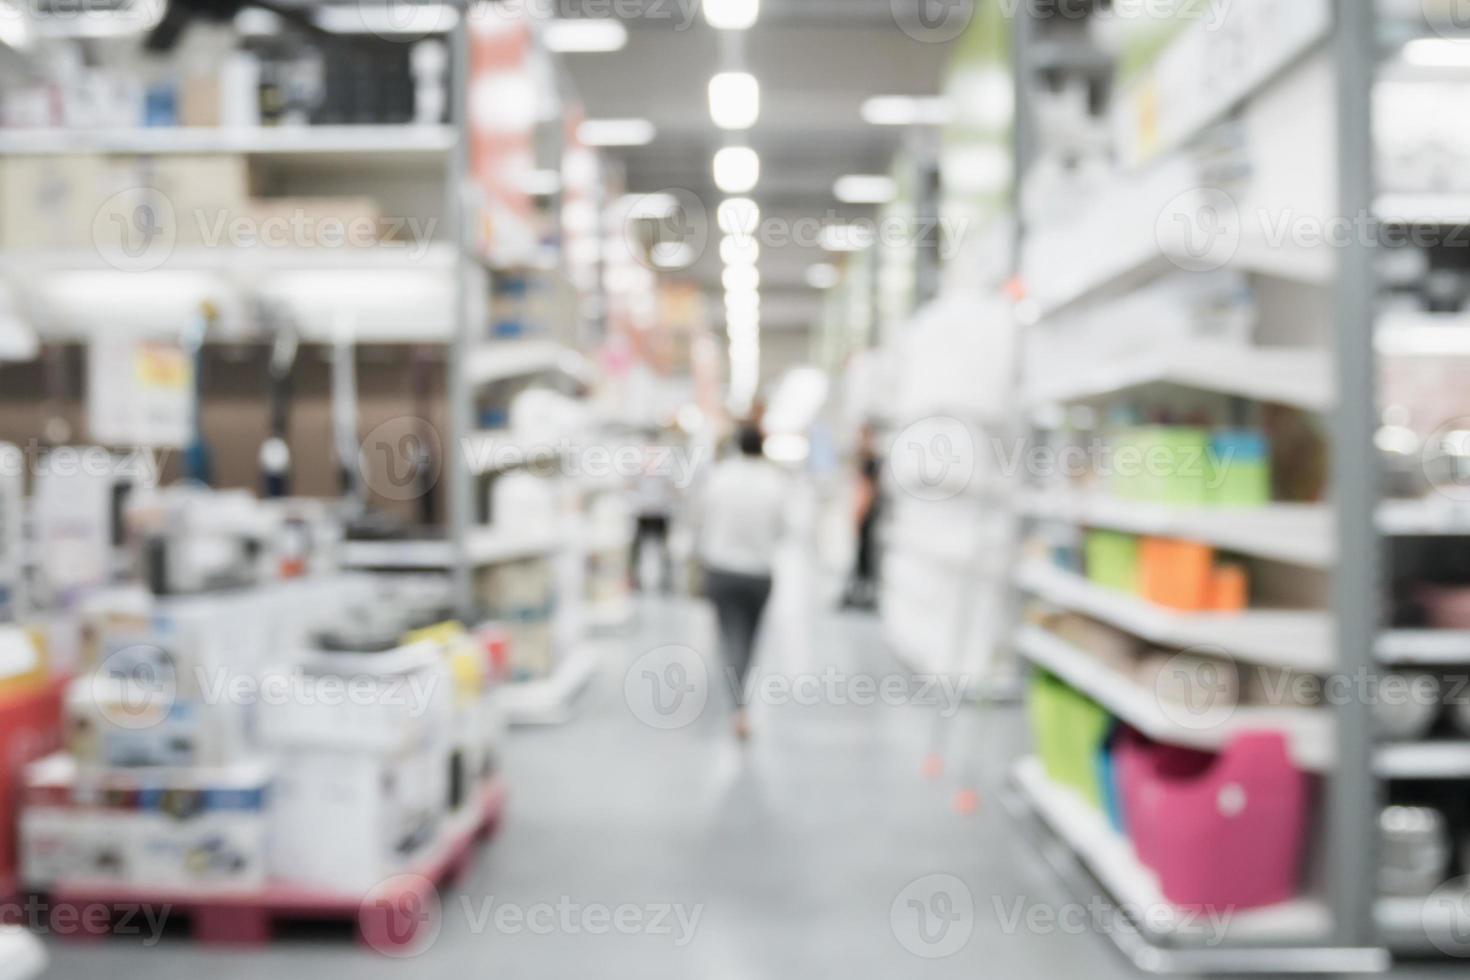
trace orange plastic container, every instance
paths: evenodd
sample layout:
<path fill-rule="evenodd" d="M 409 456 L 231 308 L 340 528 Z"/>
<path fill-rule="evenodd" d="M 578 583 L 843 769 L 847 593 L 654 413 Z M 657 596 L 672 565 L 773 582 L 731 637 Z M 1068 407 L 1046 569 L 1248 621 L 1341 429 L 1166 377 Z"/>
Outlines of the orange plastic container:
<path fill-rule="evenodd" d="M 1142 596 L 1150 602 L 1173 609 L 1192 612 L 1204 611 L 1210 608 L 1214 575 L 1214 550 L 1198 543 L 1156 538 L 1144 538 L 1140 551 L 1140 579 Z"/>

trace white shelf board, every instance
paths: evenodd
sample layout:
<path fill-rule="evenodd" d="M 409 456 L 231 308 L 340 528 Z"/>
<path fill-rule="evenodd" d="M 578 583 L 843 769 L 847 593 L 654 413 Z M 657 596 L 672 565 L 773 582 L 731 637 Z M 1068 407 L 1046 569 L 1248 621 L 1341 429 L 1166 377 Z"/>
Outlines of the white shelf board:
<path fill-rule="evenodd" d="M 1463 314 L 1440 314 L 1423 312 L 1393 311 L 1379 316 L 1375 332 L 1375 348 L 1380 355 L 1387 357 L 1470 357 L 1470 317 Z"/>
<path fill-rule="evenodd" d="M 451 542 L 443 540 L 409 541 L 349 541 L 342 544 L 339 554 L 339 563 L 346 568 L 369 569 L 449 569 L 455 563 L 455 549 Z M 470 533 L 467 551 L 471 565 L 487 565 L 545 555 L 554 551 L 562 544 L 556 535 L 531 535 L 511 533 L 490 528 L 479 528 Z"/>
<path fill-rule="evenodd" d="M 1322 674 L 1333 669 L 1335 659 L 1329 614 L 1319 611 L 1253 609 L 1235 614 L 1174 612 L 1125 593 L 1099 586 L 1080 576 L 1033 560 L 1016 572 L 1016 585 L 1032 595 L 1164 646 L 1215 648 L 1233 657 L 1260 665 Z"/>
<path fill-rule="evenodd" d="M 445 125 L 330 125 L 226 128 L 200 127 L 143 127 L 78 130 L 13 128 L 0 130 L 0 155 L 21 156 L 81 154 L 85 153 L 159 155 L 188 154 L 238 154 L 283 157 L 308 157 L 338 155 L 405 156 L 444 156 L 458 144 L 456 128 Z"/>
<path fill-rule="evenodd" d="M 1466 938 L 1470 933 L 1470 894 L 1459 896 L 1441 893 L 1431 897 L 1382 897 L 1375 902 L 1375 919 L 1382 942 L 1398 953 L 1441 955 L 1451 952 L 1463 956 L 1470 952 L 1470 944 Z"/>
<path fill-rule="evenodd" d="M 1234 911 L 1224 925 L 1224 943 L 1205 916 L 1179 910 L 1164 897 L 1156 875 L 1139 862 L 1129 841 L 1113 829 L 1104 816 L 1073 791 L 1050 781 L 1039 759 L 1033 757 L 1020 760 L 1014 771 L 1014 784 L 1049 827 L 1091 871 L 1119 906 L 1136 911 L 1139 929 L 1155 944 L 1191 946 L 1311 942 L 1328 936 L 1333 920 L 1326 904 L 1313 898 L 1302 898 L 1268 908 Z"/>
<path fill-rule="evenodd" d="M 467 366 L 467 373 L 472 384 L 486 384 L 531 375 L 558 371 L 584 383 L 593 379 L 595 374 L 592 364 L 585 356 L 558 342 L 546 340 L 506 340 L 483 342 L 471 352 Z"/>
<path fill-rule="evenodd" d="M 1275 504 L 1257 508 L 1185 508 L 1112 499 L 1100 494 L 1048 493 L 1017 496 L 1017 505 L 1022 513 L 1037 518 L 1140 534 L 1197 541 L 1239 553 L 1312 567 L 1329 567 L 1335 559 L 1332 509 L 1326 505 Z"/>
<path fill-rule="evenodd" d="M 561 724 L 570 719 L 572 705 L 591 679 L 597 669 L 597 657 L 589 645 L 576 646 L 567 656 L 562 658 L 550 677 L 542 680 L 506 684 L 498 689 L 497 695 L 500 706 L 508 722 L 513 725 L 534 725 Z"/>
<path fill-rule="evenodd" d="M 1443 496 L 1415 500 L 1385 500 L 1378 506 L 1377 519 L 1379 531 L 1387 536 L 1470 536 L 1470 500 L 1460 501 Z"/>
<path fill-rule="evenodd" d="M 1374 204 L 1375 215 L 1382 221 L 1400 223 L 1460 225 L 1470 221 L 1470 193 L 1456 192 L 1410 192 L 1388 192 L 1377 198 Z"/>
<path fill-rule="evenodd" d="M 1375 755 L 1374 770 L 1380 778 L 1415 779 L 1470 779 L 1470 741 L 1460 740 L 1387 743 L 1379 747 Z"/>
<path fill-rule="evenodd" d="M 1290 707 L 1222 706 L 1199 710 L 1183 706 L 1164 705 L 1158 695 L 1064 640 L 1039 627 L 1027 626 L 1018 632 L 1016 640 L 1020 653 L 1088 696 L 1133 727 L 1156 741 L 1208 751 L 1222 751 L 1235 737 L 1248 732 L 1275 731 L 1285 735 L 1293 761 L 1304 769 L 1320 771 L 1330 768 L 1335 754 L 1333 719 L 1329 712 L 1317 709 Z"/>
<path fill-rule="evenodd" d="M 1105 363 L 1088 365 L 1087 369 L 1032 388 L 1024 398 L 1031 407 L 1092 399 L 1151 384 L 1164 383 L 1245 397 L 1318 412 L 1328 410 L 1335 400 L 1328 353 L 1317 349 L 1267 348 L 1216 342 L 1200 342 L 1169 349 L 1150 350 Z"/>
<path fill-rule="evenodd" d="M 1380 635 L 1376 646 L 1378 659 L 1385 664 L 1406 665 L 1439 666 L 1470 663 L 1470 631 L 1448 630 L 1405 630 L 1387 630 Z"/>
<path fill-rule="evenodd" d="M 37 937 L 17 926 L 0 925 L 0 980 L 33 980 L 41 975 L 47 964 L 47 957 L 44 947 Z"/>

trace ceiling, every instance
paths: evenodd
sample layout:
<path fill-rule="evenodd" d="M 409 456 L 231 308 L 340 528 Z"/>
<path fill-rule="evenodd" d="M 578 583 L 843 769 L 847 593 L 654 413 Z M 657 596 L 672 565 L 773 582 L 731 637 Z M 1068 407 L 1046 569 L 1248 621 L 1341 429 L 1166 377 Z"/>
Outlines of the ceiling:
<path fill-rule="evenodd" d="M 819 218 L 823 223 L 872 215 L 872 209 L 839 204 L 831 193 L 836 178 L 850 173 L 888 173 L 896 150 L 909 134 L 902 128 L 870 126 L 859 117 L 863 100 L 878 94 L 937 95 L 949 56 L 946 44 L 914 39 L 900 27 L 893 8 L 925 0 L 762 0 L 759 23 L 744 34 L 745 64 L 761 83 L 761 117 L 747 139 L 761 156 L 762 176 L 753 196 L 761 206 L 763 223 Z M 608 149 L 606 153 L 624 169 L 629 192 L 644 193 L 678 189 L 694 193 L 711 215 L 722 196 L 712 184 L 711 158 L 727 137 L 710 122 L 706 92 L 709 76 L 722 69 L 722 32 L 706 26 L 693 0 L 539 0 L 563 16 L 618 12 L 629 31 L 628 46 L 616 53 L 562 55 L 563 60 L 590 118 L 639 117 L 653 121 L 659 133 L 650 146 Z M 764 241 L 760 258 L 763 329 L 803 329 L 817 320 L 821 306 L 820 294 L 804 284 L 806 268 L 829 258 L 817 246 Z M 689 272 L 718 299 L 721 268 L 717 234 Z"/>

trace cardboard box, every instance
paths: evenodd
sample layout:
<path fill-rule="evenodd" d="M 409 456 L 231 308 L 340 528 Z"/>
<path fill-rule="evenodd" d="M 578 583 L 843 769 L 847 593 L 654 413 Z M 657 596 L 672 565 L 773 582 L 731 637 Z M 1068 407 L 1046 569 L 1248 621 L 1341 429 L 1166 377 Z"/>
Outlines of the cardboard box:
<path fill-rule="evenodd" d="M 88 772 L 63 753 L 37 762 L 27 770 L 21 838 L 23 876 L 27 886 L 44 891 L 62 883 L 83 884 L 111 883 L 133 887 L 225 893 L 255 892 L 266 886 L 267 820 L 271 779 L 269 769 L 258 762 L 216 769 Z"/>

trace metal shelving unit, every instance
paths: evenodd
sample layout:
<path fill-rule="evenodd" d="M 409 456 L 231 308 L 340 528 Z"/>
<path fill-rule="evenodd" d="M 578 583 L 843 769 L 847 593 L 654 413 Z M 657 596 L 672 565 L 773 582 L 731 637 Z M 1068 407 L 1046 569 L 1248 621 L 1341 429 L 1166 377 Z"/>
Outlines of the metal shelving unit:
<path fill-rule="evenodd" d="M 1043 426 L 1046 405 L 1084 405 L 1157 384 L 1272 403 L 1323 416 L 1332 439 L 1330 504 L 1215 511 L 1127 503 L 1096 495 L 1020 492 L 1020 511 L 1032 522 L 1108 529 L 1202 542 L 1331 578 L 1327 608 L 1221 616 L 1176 614 L 1049 567 L 1024 564 L 1017 569 L 1018 594 L 1087 616 L 1169 649 L 1208 643 L 1245 663 L 1348 678 L 1373 669 L 1379 571 L 1376 558 L 1373 375 L 1374 248 L 1367 240 L 1338 249 L 1270 251 L 1245 235 L 1227 267 L 1326 293 L 1324 341 L 1320 347 L 1170 348 L 1022 380 L 1027 418 Z M 1390 963 L 1375 918 L 1374 897 L 1379 796 L 1369 705 L 1353 699 L 1324 708 L 1243 707 L 1222 714 L 1218 724 L 1181 724 L 1150 690 L 1040 627 L 1022 625 L 1015 640 L 1022 659 L 1063 679 L 1151 738 L 1208 750 L 1222 748 L 1236 730 L 1282 731 L 1299 768 L 1320 773 L 1323 784 L 1309 836 L 1320 844 L 1319 872 L 1299 900 L 1240 913 L 1221 943 L 1207 943 L 1178 920 L 1142 921 L 1128 911 L 1171 907 L 1128 841 L 1076 795 L 1050 782 L 1038 759 L 1024 760 L 1015 770 L 1003 802 L 1037 841 L 1042 857 L 1083 899 L 1103 894 L 1116 910 L 1105 933 L 1138 968 L 1148 973 L 1349 973 L 1381 971 Z M 1192 258 L 1159 237 L 1152 217 L 1209 187 L 1178 152 L 1209 127 L 1273 97 L 1299 70 L 1329 62 L 1333 76 L 1337 197 L 1332 214 L 1370 214 L 1374 196 L 1371 116 L 1376 15 L 1371 5 L 1351 0 L 1256 0 L 1233 5 L 1214 33 L 1188 27 L 1175 40 L 1174 75 L 1158 79 L 1156 157 L 1121 185 L 1121 198 L 1073 242 L 1053 229 L 1049 257 L 1079 256 L 1060 283 L 1027 300 L 1026 320 L 1046 324 L 1122 297 Z M 1047 77 L 1107 78 L 1097 55 L 1072 38 L 1053 39 L 1034 13 L 1016 18 L 1017 182 L 1021 185 L 1038 155 L 1034 93 Z M 1024 279 L 1026 246 L 1048 230 L 1031 227 L 1019 218 L 1017 262 Z M 1237 55 L 1229 75 L 1207 77 L 1227 46 Z M 1296 204 L 1277 186 L 1273 206 Z"/>

